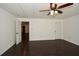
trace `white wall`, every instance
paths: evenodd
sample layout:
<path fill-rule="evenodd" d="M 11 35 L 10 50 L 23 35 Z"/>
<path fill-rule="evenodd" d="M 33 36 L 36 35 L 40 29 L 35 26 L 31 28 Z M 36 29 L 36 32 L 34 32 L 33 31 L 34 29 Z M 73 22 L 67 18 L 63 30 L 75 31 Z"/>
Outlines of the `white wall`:
<path fill-rule="evenodd" d="M 16 21 L 15 17 L 10 14 L 6 11 L 0 8 L 0 55 L 3 53 L 9 48 L 13 45 L 14 45 L 15 41 L 15 19 Z"/>
<path fill-rule="evenodd" d="M 51 40 L 55 39 L 55 23 L 57 22 L 61 22 L 61 20 L 53 19 L 46 19 L 32 18 L 17 18 L 21 21 L 27 22 L 26 21 L 28 22 L 29 20 L 29 25 L 30 27 L 29 28 L 30 32 L 29 30 L 30 34 L 30 40 L 29 38 L 30 41 L 41 40 Z M 60 30 L 60 29 L 59 28 L 59 30 Z M 59 39 L 60 39 L 60 38 L 59 37 Z"/>
<path fill-rule="evenodd" d="M 63 36 L 63 20 L 59 21 L 56 21 L 55 24 L 55 28 L 56 32 L 55 37 L 57 39 L 64 39 Z"/>
<path fill-rule="evenodd" d="M 79 15 L 75 15 L 77 16 L 73 16 L 69 18 L 65 19 L 64 18 L 63 25 L 64 31 L 63 29 L 64 33 L 64 39 L 75 44 L 79 45 Z"/>

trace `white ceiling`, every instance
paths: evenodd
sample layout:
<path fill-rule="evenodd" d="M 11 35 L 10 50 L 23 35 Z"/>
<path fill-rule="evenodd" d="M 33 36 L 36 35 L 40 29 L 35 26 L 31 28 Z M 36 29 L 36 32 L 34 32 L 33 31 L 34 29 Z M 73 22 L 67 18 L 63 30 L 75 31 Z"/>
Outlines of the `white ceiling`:
<path fill-rule="evenodd" d="M 46 15 L 49 13 L 47 12 L 38 12 L 41 10 L 45 9 L 49 9 L 49 3 L 0 3 L 0 7 L 6 10 L 10 13 L 14 15 L 18 18 L 28 18 L 26 17 L 33 18 L 55 18 L 59 19 L 66 18 L 76 15 L 78 15 L 79 13 L 79 4 L 78 3 L 74 3 L 74 5 L 61 9 L 63 12 L 63 14 L 59 14 L 55 16 L 54 17 L 49 15 L 50 16 Z M 60 4 L 62 3 L 58 4 L 58 5 L 62 5 Z"/>

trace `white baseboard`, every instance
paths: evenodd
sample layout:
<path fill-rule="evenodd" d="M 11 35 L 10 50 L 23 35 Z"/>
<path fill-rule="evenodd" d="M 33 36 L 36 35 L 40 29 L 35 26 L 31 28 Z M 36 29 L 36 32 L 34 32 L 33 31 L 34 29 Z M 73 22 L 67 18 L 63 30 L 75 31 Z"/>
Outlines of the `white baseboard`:
<path fill-rule="evenodd" d="M 29 39 L 29 41 L 38 41 L 49 40 L 56 40 L 54 38 L 52 39 Z"/>
<path fill-rule="evenodd" d="M 79 43 L 77 43 L 67 39 L 63 39 L 71 43 L 79 46 Z"/>
<path fill-rule="evenodd" d="M 4 53 L 14 45 L 16 43 L 14 43 L 12 44 L 5 49 L 5 50 L 0 53 L 1 56 L 3 53 Z"/>

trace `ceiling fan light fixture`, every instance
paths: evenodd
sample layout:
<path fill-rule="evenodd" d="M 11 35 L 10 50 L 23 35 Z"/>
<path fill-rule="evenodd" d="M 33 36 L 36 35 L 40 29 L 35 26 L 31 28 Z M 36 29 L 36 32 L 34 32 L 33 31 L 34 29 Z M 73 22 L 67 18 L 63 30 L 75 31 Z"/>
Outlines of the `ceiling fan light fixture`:
<path fill-rule="evenodd" d="M 58 14 L 58 11 L 55 11 L 55 14 Z"/>
<path fill-rule="evenodd" d="M 50 12 L 50 15 L 54 15 L 54 11 L 52 9 Z"/>
<path fill-rule="evenodd" d="M 50 15 L 53 15 L 58 14 L 58 11 L 54 10 L 56 11 L 52 10 L 50 11 Z"/>

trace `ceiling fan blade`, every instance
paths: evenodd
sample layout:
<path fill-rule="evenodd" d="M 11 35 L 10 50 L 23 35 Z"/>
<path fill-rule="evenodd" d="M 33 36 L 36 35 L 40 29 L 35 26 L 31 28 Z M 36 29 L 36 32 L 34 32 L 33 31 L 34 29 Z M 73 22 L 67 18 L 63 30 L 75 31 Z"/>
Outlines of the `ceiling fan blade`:
<path fill-rule="evenodd" d="M 73 3 L 68 3 L 64 4 L 58 7 L 58 9 L 60 9 L 66 7 L 73 5 Z"/>
<path fill-rule="evenodd" d="M 53 9 L 57 9 L 57 4 L 55 4 L 55 8 Z"/>
<path fill-rule="evenodd" d="M 40 10 L 40 12 L 49 11 L 51 10 Z"/>
<path fill-rule="evenodd" d="M 46 15 L 50 15 L 50 11 L 49 13 Z"/>
<path fill-rule="evenodd" d="M 50 8 L 52 11 L 52 3 L 50 3 Z"/>
<path fill-rule="evenodd" d="M 62 13 L 64 12 L 60 10 L 56 10 L 59 12 L 57 13 Z"/>

